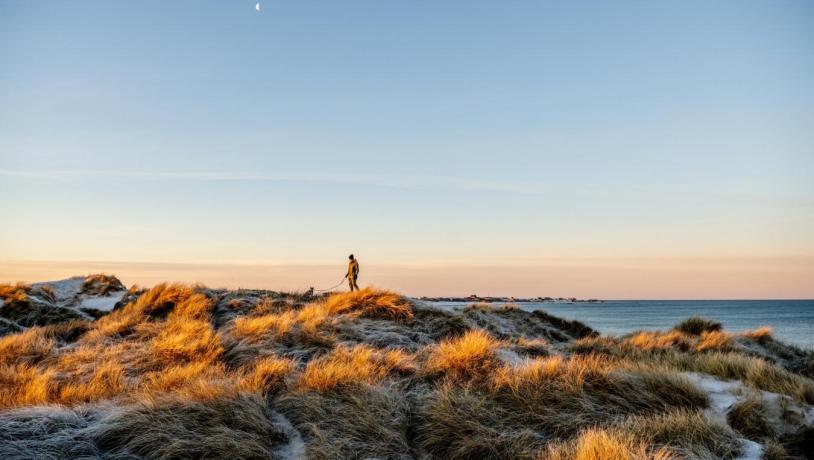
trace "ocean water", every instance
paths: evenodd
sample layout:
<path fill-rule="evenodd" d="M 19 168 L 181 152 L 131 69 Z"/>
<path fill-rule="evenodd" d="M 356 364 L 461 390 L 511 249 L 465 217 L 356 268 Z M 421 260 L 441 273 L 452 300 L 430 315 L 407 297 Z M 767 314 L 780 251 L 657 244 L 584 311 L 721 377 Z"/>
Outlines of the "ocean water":
<path fill-rule="evenodd" d="M 723 324 L 724 330 L 734 332 L 749 330 L 764 326 L 772 327 L 776 338 L 805 348 L 814 349 L 814 300 L 740 300 L 720 301 L 651 300 L 647 301 L 606 301 L 602 303 L 521 303 L 521 308 L 529 311 L 542 310 L 559 317 L 580 321 L 605 334 L 620 335 L 639 330 L 668 329 L 682 319 L 695 315 L 715 320 Z M 469 303 L 437 302 L 436 305 L 448 308 L 464 306 Z"/>

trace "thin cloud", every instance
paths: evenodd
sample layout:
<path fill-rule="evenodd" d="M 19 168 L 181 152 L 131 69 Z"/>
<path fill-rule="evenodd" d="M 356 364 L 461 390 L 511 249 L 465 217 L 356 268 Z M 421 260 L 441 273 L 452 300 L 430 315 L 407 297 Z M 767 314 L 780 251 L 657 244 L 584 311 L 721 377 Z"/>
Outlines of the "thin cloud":
<path fill-rule="evenodd" d="M 580 184 L 571 189 L 549 188 L 538 183 L 495 181 L 445 176 L 369 174 L 312 172 L 265 172 L 261 173 L 227 172 L 154 171 L 82 170 L 0 170 L 0 176 L 42 179 L 63 179 L 96 177 L 146 179 L 169 179 L 203 181 L 241 181 L 286 182 L 366 186 L 402 189 L 439 189 L 493 192 L 537 196 L 564 196 L 627 201 L 656 196 L 668 199 L 715 202 L 733 205 L 785 205 L 797 207 L 814 207 L 814 196 L 778 196 L 738 192 L 708 191 L 704 190 L 658 189 L 635 187 L 612 187 L 600 189 L 593 188 L 588 184 Z"/>
<path fill-rule="evenodd" d="M 245 181 L 323 183 L 346 185 L 364 185 L 381 187 L 414 189 L 437 188 L 445 188 L 459 190 L 478 190 L 537 195 L 547 194 L 552 191 L 533 184 L 518 184 L 490 181 L 482 181 L 451 177 L 437 176 L 385 175 L 312 172 L 285 172 L 263 173 L 225 172 L 151 172 L 100 170 L 54 170 L 44 171 L 22 170 L 0 170 L 1 176 L 47 179 L 66 179 L 86 177 L 135 178 L 154 179 L 169 179 L 211 181 Z"/>

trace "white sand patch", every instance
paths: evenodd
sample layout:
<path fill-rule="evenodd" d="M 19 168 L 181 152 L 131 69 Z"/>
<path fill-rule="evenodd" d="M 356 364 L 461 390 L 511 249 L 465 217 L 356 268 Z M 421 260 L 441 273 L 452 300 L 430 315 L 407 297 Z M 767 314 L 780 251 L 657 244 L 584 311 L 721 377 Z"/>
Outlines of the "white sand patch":
<path fill-rule="evenodd" d="M 278 451 L 280 458 L 287 460 L 304 460 L 306 457 L 306 450 L 305 445 L 299 432 L 290 422 L 290 421 L 281 414 L 275 412 L 274 417 L 274 422 L 280 426 L 285 434 L 289 438 L 289 443 Z"/>

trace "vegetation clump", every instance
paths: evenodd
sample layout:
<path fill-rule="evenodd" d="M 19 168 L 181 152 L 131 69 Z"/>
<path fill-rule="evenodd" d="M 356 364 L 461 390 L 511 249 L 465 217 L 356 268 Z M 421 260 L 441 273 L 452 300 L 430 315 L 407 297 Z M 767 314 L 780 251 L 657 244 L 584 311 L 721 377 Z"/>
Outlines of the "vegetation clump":
<path fill-rule="evenodd" d="M 696 316 L 693 316 L 678 323 L 674 326 L 674 330 L 688 334 L 697 336 L 707 332 L 716 332 L 722 330 L 722 324 L 718 322 Z"/>
<path fill-rule="evenodd" d="M 748 438 L 754 440 L 759 440 L 773 437 L 774 430 L 769 421 L 767 416 L 768 410 L 760 394 L 756 392 L 750 392 L 746 398 L 734 405 L 727 414 L 727 420 L 730 426 Z"/>
<path fill-rule="evenodd" d="M 81 287 L 80 292 L 91 295 L 106 296 L 113 292 L 126 291 L 127 289 L 121 281 L 115 276 L 103 274 L 93 274 L 86 277 L 83 282 Z"/>

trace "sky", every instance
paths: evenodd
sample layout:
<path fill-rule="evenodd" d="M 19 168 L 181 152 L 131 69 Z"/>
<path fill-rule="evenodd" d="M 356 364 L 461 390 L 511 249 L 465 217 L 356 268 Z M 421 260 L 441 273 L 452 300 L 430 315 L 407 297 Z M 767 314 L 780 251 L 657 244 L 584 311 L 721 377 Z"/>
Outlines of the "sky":
<path fill-rule="evenodd" d="M 254 1 L 4 1 L 0 2 L 0 214 L 0 282 L 27 281 L 105 270 L 144 285 L 164 279 L 215 285 L 295 289 L 335 284 L 351 251 L 362 261 L 361 281 L 418 295 L 554 295 L 611 298 L 814 298 L 814 30 L 814 3 L 806 1 L 568 2 L 516 1 L 263 1 L 258 13 Z"/>

